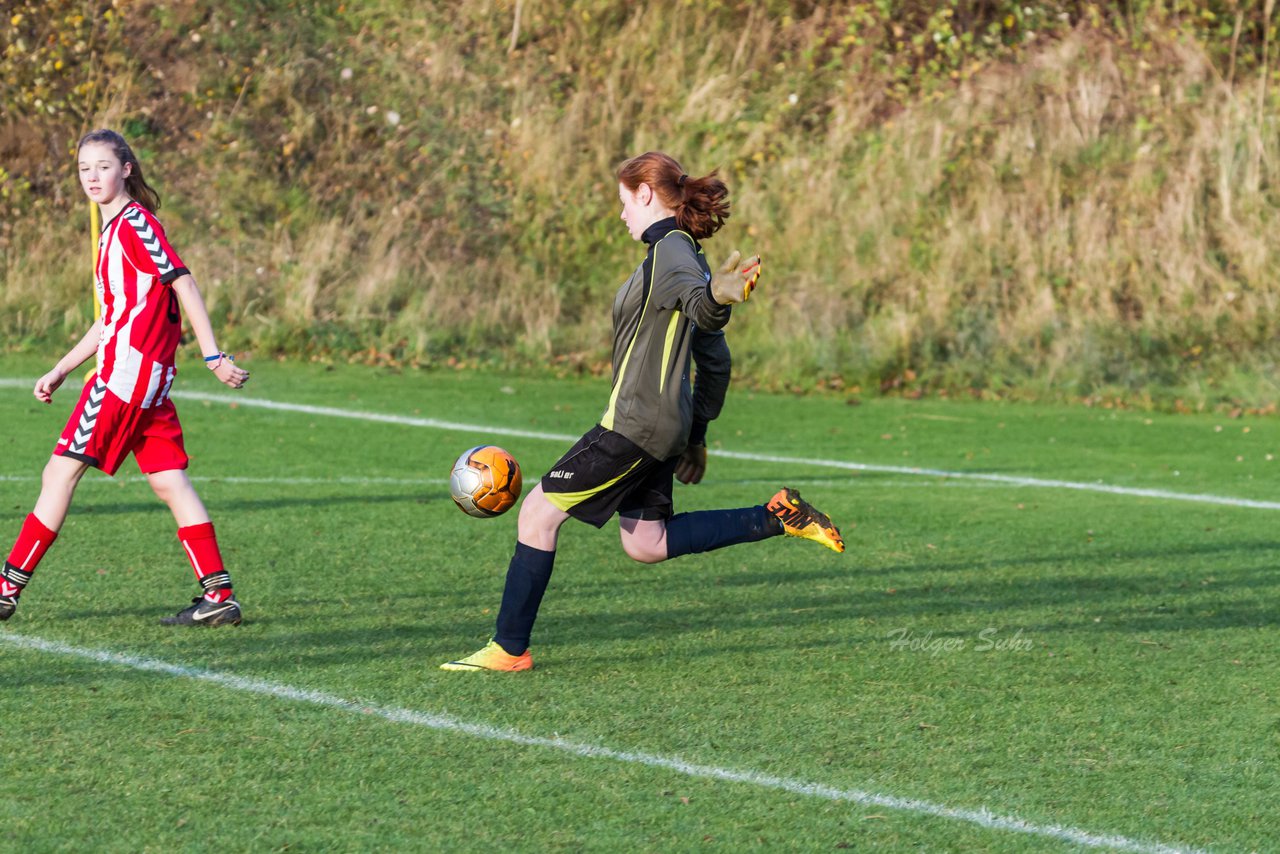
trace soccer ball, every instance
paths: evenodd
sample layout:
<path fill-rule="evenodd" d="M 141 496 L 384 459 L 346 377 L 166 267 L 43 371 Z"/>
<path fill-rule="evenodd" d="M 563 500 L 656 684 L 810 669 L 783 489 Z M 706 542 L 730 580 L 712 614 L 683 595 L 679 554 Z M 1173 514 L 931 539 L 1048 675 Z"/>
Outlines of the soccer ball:
<path fill-rule="evenodd" d="M 453 500 L 462 511 L 474 517 L 489 518 L 500 515 L 516 504 L 522 489 L 522 475 L 516 460 L 504 449 L 494 446 L 479 446 L 466 451 L 455 462 L 450 477 L 450 489 Z"/>

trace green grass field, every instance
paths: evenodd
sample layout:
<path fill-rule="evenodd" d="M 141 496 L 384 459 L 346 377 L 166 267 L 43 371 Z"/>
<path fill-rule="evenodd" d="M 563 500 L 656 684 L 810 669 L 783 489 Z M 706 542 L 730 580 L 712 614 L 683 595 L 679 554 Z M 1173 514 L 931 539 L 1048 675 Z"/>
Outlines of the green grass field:
<path fill-rule="evenodd" d="M 196 483 L 213 516 L 247 619 L 238 629 L 172 630 L 156 624 L 196 593 L 170 517 L 129 464 L 115 481 L 92 472 L 15 617 L 0 628 L 0 849 L 17 851 L 322 850 L 851 850 L 1006 851 L 1079 849 L 1259 851 L 1280 848 L 1280 716 L 1277 701 L 1280 421 L 962 402 L 793 398 L 734 392 L 711 437 L 719 451 L 702 485 L 677 488 L 677 507 L 688 510 L 760 503 L 787 482 L 844 525 L 846 555 L 785 537 L 648 567 L 630 562 L 616 533 L 569 522 L 534 639 L 535 671 L 517 675 L 443 673 L 436 665 L 478 648 L 490 633 L 515 530 L 515 514 L 481 522 L 458 513 L 447 496 L 447 468 L 462 449 L 489 441 L 513 451 L 532 484 L 569 444 L 509 431 L 575 437 L 593 424 L 608 396 L 604 380 L 260 363 L 244 393 L 228 392 L 188 362 L 176 386 Z M 28 391 L 45 361 L 3 358 L 0 389 L 0 518 L 6 551 L 37 494 L 39 472 L 74 400 L 69 388 L 45 408 Z M 771 460 L 770 456 L 870 464 L 871 469 Z M 1138 490 L 1186 493 L 1186 501 Z"/>

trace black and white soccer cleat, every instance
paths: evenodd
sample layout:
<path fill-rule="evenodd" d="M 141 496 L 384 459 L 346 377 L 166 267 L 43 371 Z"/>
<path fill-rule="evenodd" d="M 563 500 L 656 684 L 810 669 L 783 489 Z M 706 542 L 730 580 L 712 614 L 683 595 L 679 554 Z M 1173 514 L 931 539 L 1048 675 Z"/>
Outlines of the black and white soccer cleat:
<path fill-rule="evenodd" d="M 164 625 L 189 626 L 202 626 L 239 625 L 242 620 L 241 608 L 235 598 L 229 598 L 221 602 L 213 602 L 201 596 L 193 599 L 192 605 L 172 616 L 161 618 L 160 622 Z"/>

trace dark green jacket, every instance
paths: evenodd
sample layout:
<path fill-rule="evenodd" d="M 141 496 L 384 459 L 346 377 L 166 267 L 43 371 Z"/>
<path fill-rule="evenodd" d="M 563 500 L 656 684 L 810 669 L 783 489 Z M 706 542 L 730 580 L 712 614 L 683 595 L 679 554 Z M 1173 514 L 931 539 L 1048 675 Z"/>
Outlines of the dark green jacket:
<path fill-rule="evenodd" d="M 730 319 L 730 308 L 714 302 L 709 285 L 711 274 L 699 244 L 689 233 L 677 229 L 674 217 L 651 224 L 642 237 L 649 247 L 646 258 L 619 290 L 614 302 L 613 384 L 609 404 L 599 423 L 606 428 L 618 432 L 660 460 L 682 453 L 689 442 L 691 429 L 698 431 L 695 440 L 701 441 L 707 423 L 719 414 L 730 379 L 730 355 L 721 330 Z M 691 353 L 697 358 L 697 393 L 690 388 L 689 371 Z"/>

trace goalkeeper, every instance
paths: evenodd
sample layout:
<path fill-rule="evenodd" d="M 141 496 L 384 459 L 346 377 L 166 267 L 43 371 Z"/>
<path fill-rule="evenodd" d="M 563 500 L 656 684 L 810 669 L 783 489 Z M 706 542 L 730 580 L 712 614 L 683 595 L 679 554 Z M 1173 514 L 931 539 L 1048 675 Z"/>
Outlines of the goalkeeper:
<path fill-rule="evenodd" d="M 494 636 L 486 646 L 466 658 L 445 663 L 441 669 L 460 671 L 521 671 L 533 667 L 529 646 L 532 629 L 552 572 L 559 528 L 570 516 L 599 528 L 619 514 L 623 549 L 635 560 L 650 563 L 786 534 L 813 540 L 841 553 L 845 547 L 838 528 L 791 489 L 784 487 L 766 503 L 744 508 L 673 514 L 673 476 L 685 483 L 699 483 L 706 468 L 706 427 L 719 414 L 730 379 L 730 354 L 722 331 L 734 305 L 748 300 L 761 272 L 758 256 L 741 263 L 737 251 L 713 277 L 700 244 L 720 228 L 729 214 L 728 189 L 715 173 L 694 179 L 669 155 L 651 151 L 624 162 L 618 170 L 621 217 L 633 238 L 647 244 L 647 255 L 618 292 L 613 303 L 613 384 L 608 404 L 599 422 L 574 445 L 523 500 L 519 513 L 517 543 L 508 571 Z M 689 388 L 689 359 L 697 364 L 696 387 Z"/>

